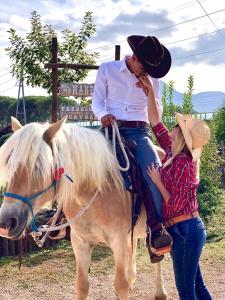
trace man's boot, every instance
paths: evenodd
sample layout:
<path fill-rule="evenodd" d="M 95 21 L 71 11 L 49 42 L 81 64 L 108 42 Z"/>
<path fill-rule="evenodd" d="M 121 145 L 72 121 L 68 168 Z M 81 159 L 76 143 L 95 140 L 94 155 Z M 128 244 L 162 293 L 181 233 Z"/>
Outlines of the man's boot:
<path fill-rule="evenodd" d="M 160 261 L 164 258 L 164 254 L 170 252 L 172 247 L 172 242 L 173 244 L 172 238 L 165 228 L 161 228 L 163 229 L 159 232 L 157 232 L 151 233 L 151 231 L 149 227 L 148 230 L 146 241 L 148 250 L 152 264 Z"/>

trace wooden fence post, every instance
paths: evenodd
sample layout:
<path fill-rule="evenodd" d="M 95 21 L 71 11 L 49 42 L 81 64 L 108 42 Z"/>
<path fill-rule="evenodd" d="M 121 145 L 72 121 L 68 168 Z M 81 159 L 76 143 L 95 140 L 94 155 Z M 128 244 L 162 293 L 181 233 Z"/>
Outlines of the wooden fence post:
<path fill-rule="evenodd" d="M 120 60 L 120 45 L 116 45 L 115 48 L 115 60 Z"/>
<path fill-rule="evenodd" d="M 58 89 L 57 85 L 58 77 L 58 67 L 53 65 L 52 68 L 52 123 L 57 122 L 57 106 L 58 108 L 57 101 L 57 97 Z M 52 40 L 52 64 L 57 64 L 58 59 L 57 56 L 58 46 L 56 37 L 53 37 Z"/>

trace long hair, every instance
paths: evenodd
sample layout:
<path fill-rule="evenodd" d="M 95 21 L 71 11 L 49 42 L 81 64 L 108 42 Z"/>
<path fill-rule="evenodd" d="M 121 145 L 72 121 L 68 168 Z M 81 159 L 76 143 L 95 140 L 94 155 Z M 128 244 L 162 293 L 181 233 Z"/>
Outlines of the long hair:
<path fill-rule="evenodd" d="M 49 183 L 56 168 L 63 167 L 66 174 L 70 176 L 73 180 L 75 184 L 71 184 L 64 176 L 60 182 L 58 194 L 59 201 L 73 195 L 81 187 L 85 187 L 86 190 L 91 191 L 97 190 L 101 191 L 105 188 L 109 188 L 114 184 L 118 190 L 123 190 L 123 181 L 118 166 L 118 164 L 111 151 L 104 136 L 96 130 L 83 128 L 79 127 L 74 124 L 64 124 L 57 134 L 55 138 L 53 138 L 51 147 L 44 141 L 43 136 L 44 132 L 51 125 L 47 124 L 30 123 L 15 132 L 3 145 L 0 149 L 0 182 L 1 186 L 7 185 L 13 182 L 16 173 L 21 168 L 26 168 L 27 173 L 29 178 L 32 178 L 33 182 L 43 182 L 45 186 Z"/>
<path fill-rule="evenodd" d="M 172 145 L 172 156 L 163 164 L 163 168 L 165 168 L 167 166 L 171 165 L 175 157 L 176 156 L 181 153 L 186 153 L 186 154 L 191 156 L 194 162 L 195 160 L 196 164 L 196 178 L 199 179 L 200 160 L 200 156 L 201 154 L 198 150 L 198 155 L 193 155 L 189 150 L 186 144 L 182 131 L 179 126 L 179 130 L 175 139 Z"/>

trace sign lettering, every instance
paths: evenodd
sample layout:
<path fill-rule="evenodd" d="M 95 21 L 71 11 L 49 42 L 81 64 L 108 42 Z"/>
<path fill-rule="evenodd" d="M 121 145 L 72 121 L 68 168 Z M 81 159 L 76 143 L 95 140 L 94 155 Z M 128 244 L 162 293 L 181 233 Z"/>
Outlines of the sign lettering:
<path fill-rule="evenodd" d="M 74 83 L 70 83 L 60 82 L 59 87 L 59 95 L 67 97 L 67 96 L 82 97 L 88 97 L 92 96 L 94 87 L 94 84 L 88 84 L 84 83 L 80 84 Z"/>

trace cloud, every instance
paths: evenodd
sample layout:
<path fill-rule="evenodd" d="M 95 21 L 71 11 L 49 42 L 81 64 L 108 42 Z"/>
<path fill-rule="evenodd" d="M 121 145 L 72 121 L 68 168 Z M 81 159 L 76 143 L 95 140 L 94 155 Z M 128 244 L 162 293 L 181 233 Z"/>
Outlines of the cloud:
<path fill-rule="evenodd" d="M 160 12 L 156 12 L 144 11 L 142 10 L 135 14 L 120 13 L 110 24 L 103 26 L 97 25 L 97 30 L 95 38 L 92 39 L 92 42 L 99 42 L 105 41 L 112 42 L 112 41 L 116 43 L 118 37 L 124 36 L 125 37 L 133 34 L 148 35 L 153 35 L 159 32 L 159 29 L 172 26 L 175 23 L 167 17 L 167 10 L 161 10 Z M 174 26 L 174 28 L 170 29 L 160 30 L 160 31 L 160 37 L 169 36 L 173 34 L 177 30 Z"/>
<path fill-rule="evenodd" d="M 192 43 L 192 47 L 188 50 L 183 47 L 169 47 L 173 58 L 173 66 L 180 66 L 190 62 L 196 64 L 204 63 L 210 65 L 219 65 L 225 62 L 225 50 L 218 50 L 224 48 L 225 48 L 225 30 L 217 32 L 196 38 Z M 204 52 L 206 54 L 200 54 Z"/>

